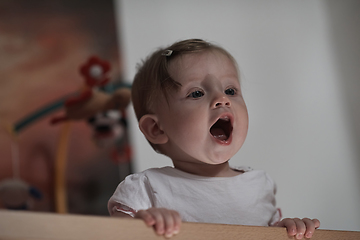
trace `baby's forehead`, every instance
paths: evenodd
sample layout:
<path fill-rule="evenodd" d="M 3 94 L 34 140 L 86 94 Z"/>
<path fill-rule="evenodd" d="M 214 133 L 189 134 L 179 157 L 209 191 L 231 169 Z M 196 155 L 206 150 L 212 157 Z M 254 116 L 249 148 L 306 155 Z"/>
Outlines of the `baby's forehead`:
<path fill-rule="evenodd" d="M 227 52 L 223 51 L 220 49 L 205 49 L 205 50 L 194 52 L 185 52 L 180 54 L 170 61 L 170 66 L 173 62 L 177 63 L 182 62 L 191 61 L 194 59 L 205 59 L 209 57 L 214 57 L 218 59 L 220 60 L 218 61 L 229 61 L 236 65 L 235 59 L 229 54 Z"/>
<path fill-rule="evenodd" d="M 232 72 L 238 76 L 239 76 L 239 73 L 237 64 L 233 57 L 225 52 L 217 49 L 208 49 L 203 51 L 190 53 L 181 54 L 177 56 L 169 62 L 168 69 L 169 75 L 173 78 L 183 75 L 185 73 L 189 74 L 191 72 L 196 75 L 196 73 L 200 72 L 204 69 L 208 68 L 209 65 L 214 66 L 213 64 L 221 66 L 225 69 L 229 71 L 230 74 Z"/>

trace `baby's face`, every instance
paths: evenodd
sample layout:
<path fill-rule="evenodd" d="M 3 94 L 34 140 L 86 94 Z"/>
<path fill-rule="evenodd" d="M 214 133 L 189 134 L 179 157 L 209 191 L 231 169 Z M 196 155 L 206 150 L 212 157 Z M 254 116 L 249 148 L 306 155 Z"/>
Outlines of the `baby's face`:
<path fill-rule="evenodd" d="M 158 106 L 156 112 L 158 113 L 160 126 L 169 139 L 165 147 L 165 153 L 174 161 L 199 162 L 211 164 L 219 164 L 227 161 L 240 149 L 244 142 L 247 134 L 248 126 L 248 115 L 246 106 L 243 98 L 241 92 L 237 69 L 229 58 L 223 54 L 217 51 L 207 51 L 202 53 L 190 54 L 186 54 L 176 58 L 170 63 L 169 72 L 172 78 L 181 84 L 180 90 L 169 94 L 168 105 L 165 100 Z"/>

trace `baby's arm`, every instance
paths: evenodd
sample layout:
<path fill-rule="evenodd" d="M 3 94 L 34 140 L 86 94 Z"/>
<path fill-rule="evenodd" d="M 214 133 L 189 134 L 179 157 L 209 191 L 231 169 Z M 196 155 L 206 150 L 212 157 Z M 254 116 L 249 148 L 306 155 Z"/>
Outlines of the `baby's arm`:
<path fill-rule="evenodd" d="M 180 228 L 181 224 L 181 218 L 178 212 L 171 210 L 163 208 L 152 208 L 145 210 L 140 210 L 136 213 L 134 217 L 138 218 L 143 220 L 147 226 L 152 226 L 158 235 L 163 235 L 168 238 L 179 233 Z M 112 214 L 112 216 L 125 217 L 132 217 L 127 214 L 117 211 Z"/>
<path fill-rule="evenodd" d="M 311 238 L 312 237 L 315 230 L 315 229 L 319 228 L 321 222 L 317 219 L 313 219 L 305 218 L 301 219 L 297 218 L 290 219 L 292 218 L 285 218 L 275 225 L 273 226 L 280 227 L 286 227 L 287 231 L 289 237 L 294 237 L 297 239 L 302 239 L 303 237 L 307 238 Z"/>

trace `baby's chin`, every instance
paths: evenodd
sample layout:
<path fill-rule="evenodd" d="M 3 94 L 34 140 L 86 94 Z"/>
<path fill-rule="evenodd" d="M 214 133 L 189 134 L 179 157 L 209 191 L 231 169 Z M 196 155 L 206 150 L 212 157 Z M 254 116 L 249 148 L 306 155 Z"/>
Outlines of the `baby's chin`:
<path fill-rule="evenodd" d="M 191 149 L 182 148 L 184 149 L 179 148 L 180 152 L 179 150 L 176 155 L 175 152 L 171 152 L 169 155 L 165 154 L 169 157 L 174 161 L 193 163 L 203 164 L 216 165 L 220 165 L 226 163 L 235 155 L 238 150 L 238 148 L 213 149 L 205 148 L 207 149 L 198 150 L 202 148 L 194 148 L 193 145 Z"/>
<path fill-rule="evenodd" d="M 230 157 L 228 156 L 224 157 L 210 158 L 207 158 L 205 161 L 199 160 L 200 161 L 207 164 L 212 165 L 219 165 L 223 164 L 228 163 L 228 162 L 230 159 Z"/>
<path fill-rule="evenodd" d="M 217 154 L 213 154 L 215 155 L 211 158 L 209 158 L 210 162 L 212 162 L 214 164 L 222 164 L 227 162 L 237 153 L 240 148 L 239 149 L 235 149 L 229 150 L 225 152 Z"/>

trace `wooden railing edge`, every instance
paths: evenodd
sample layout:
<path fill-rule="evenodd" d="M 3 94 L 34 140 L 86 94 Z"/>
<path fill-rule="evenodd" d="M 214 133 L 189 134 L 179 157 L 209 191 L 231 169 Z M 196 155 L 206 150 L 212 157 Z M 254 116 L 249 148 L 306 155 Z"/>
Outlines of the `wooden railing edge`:
<path fill-rule="evenodd" d="M 0 240 L 23 240 L 27 239 L 46 240 L 67 240 L 84 239 L 88 240 L 136 239 L 146 239 L 148 240 L 164 238 L 155 234 L 153 230 L 145 225 L 141 220 L 124 218 L 117 218 L 83 215 L 65 214 L 61 214 L 38 212 L 18 211 L 0 210 Z M 173 237 L 174 240 L 188 240 L 192 239 L 203 240 L 239 239 L 246 240 L 256 239 L 257 240 L 270 240 L 274 239 L 279 240 L 288 240 L 285 228 L 249 226 L 231 225 L 196 223 L 183 223 L 179 234 Z M 328 230 L 318 229 L 314 234 L 312 240 L 337 240 L 341 239 L 352 240 L 360 240 L 360 232 L 356 231 L 344 231 Z"/>

